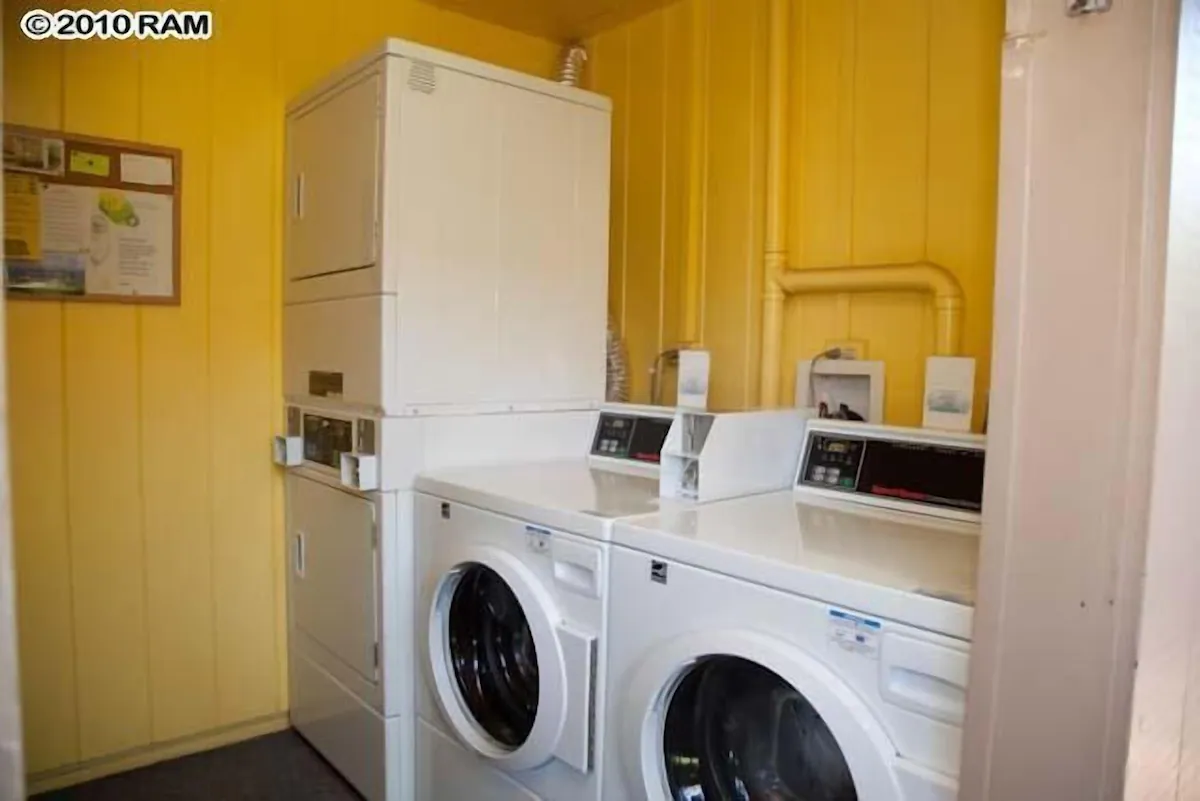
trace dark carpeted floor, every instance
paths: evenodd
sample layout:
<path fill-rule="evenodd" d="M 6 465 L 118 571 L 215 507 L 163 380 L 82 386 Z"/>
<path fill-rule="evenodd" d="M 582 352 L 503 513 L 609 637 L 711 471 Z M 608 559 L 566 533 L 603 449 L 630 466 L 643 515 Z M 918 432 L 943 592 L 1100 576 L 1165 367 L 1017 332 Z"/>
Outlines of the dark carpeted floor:
<path fill-rule="evenodd" d="M 296 733 L 289 731 L 248 741 L 212 751 L 170 761 L 34 797 L 38 801 L 362 801 L 352 788 Z"/>

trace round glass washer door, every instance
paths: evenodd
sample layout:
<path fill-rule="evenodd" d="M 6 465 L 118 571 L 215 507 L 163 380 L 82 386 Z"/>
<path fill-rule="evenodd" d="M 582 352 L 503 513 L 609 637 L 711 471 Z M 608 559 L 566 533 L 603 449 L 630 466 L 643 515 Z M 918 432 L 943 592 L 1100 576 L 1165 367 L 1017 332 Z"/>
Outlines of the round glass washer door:
<path fill-rule="evenodd" d="M 446 617 L 448 658 L 458 692 L 474 721 L 502 748 L 516 750 L 527 741 L 537 718 L 539 697 L 539 664 L 534 635 L 520 602 L 512 589 L 497 572 L 481 563 L 464 566 L 453 591 Z"/>
<path fill-rule="evenodd" d="M 427 655 L 434 698 L 451 729 L 465 746 L 505 769 L 517 771 L 538 767 L 556 755 L 568 711 L 567 668 L 559 638 L 555 603 L 538 578 L 517 557 L 500 549 L 471 547 L 450 555 L 450 564 L 427 598 L 429 612 Z"/>
<path fill-rule="evenodd" d="M 669 699 L 663 724 L 662 759 L 671 798 L 675 801 L 859 801 L 847 760 L 831 730 L 809 701 L 785 679 L 757 663 L 735 656 L 715 656 L 698 661 L 683 674 Z"/>

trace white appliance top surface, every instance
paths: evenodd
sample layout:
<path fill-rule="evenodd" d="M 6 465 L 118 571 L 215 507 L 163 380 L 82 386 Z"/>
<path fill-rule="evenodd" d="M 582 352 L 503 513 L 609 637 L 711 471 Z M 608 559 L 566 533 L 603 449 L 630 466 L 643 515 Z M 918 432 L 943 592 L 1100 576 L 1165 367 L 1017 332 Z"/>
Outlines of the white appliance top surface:
<path fill-rule="evenodd" d="M 806 498 L 789 491 L 698 505 L 665 507 L 659 512 L 615 524 L 612 542 L 663 557 L 859 611 L 969 640 L 975 595 L 979 528 L 974 524 Z"/>
<path fill-rule="evenodd" d="M 585 458 L 566 460 L 457 468 L 429 472 L 418 477 L 416 483 L 417 491 L 496 512 L 544 526 L 599 539 L 610 539 L 613 520 L 619 518 L 642 515 L 660 511 L 659 479 L 616 472 L 595 467 Z"/>
<path fill-rule="evenodd" d="M 477 60 L 460 54 L 438 49 L 403 39 L 389 38 L 355 60 L 337 69 L 287 104 L 289 113 L 312 101 L 334 86 L 357 73 L 383 56 L 394 56 L 427 62 L 442 68 L 455 70 L 611 113 L 612 100 L 603 95 Z"/>

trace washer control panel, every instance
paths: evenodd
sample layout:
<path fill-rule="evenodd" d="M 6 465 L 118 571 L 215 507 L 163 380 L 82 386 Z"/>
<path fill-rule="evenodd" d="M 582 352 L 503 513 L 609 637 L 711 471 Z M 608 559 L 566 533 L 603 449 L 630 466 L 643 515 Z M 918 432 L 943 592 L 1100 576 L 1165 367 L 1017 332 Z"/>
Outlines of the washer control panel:
<path fill-rule="evenodd" d="M 891 499 L 917 505 L 975 513 L 981 511 L 986 447 L 982 437 L 946 437 L 930 432 L 875 428 L 858 435 L 851 430 L 817 430 L 809 430 L 803 459 L 797 482 L 799 486 L 860 496 Z"/>
<path fill-rule="evenodd" d="M 648 414 L 622 413 L 601 411 L 591 450 L 593 456 L 655 464 L 660 463 L 660 452 L 672 424 L 674 417 L 665 417 Z"/>
<path fill-rule="evenodd" d="M 810 442 L 810 449 L 804 477 L 809 484 L 840 489 L 855 489 L 861 465 L 865 442 L 843 437 L 815 435 Z"/>

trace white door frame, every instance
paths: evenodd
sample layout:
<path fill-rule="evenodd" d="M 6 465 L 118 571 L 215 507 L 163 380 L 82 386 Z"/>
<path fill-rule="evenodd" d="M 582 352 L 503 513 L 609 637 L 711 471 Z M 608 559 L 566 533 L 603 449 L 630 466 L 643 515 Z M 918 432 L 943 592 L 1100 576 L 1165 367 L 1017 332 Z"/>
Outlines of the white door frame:
<path fill-rule="evenodd" d="M 1126 798 L 1161 801 L 1200 798 L 1200 571 L 1200 504 L 1197 497 L 1197 479 L 1200 475 L 1200 0 L 1184 0 L 1177 75 L 1162 353 L 1158 414 L 1141 625 L 1127 773 Z"/>
<path fill-rule="evenodd" d="M 24 798 L 25 779 L 18 669 L 15 569 L 12 542 L 11 491 L 9 476 L 8 437 L 8 409 L 6 389 L 6 345 L 4 300 L 0 297 L 0 801 Z M 0 220 L 3 212 L 2 201 L 0 197 Z"/>
<path fill-rule="evenodd" d="M 1000 194 L 991 415 L 980 570 L 960 801 L 1039 799 L 1102 801 L 1119 798 L 1123 788 L 1151 480 L 1163 293 L 1178 0 L 1114 0 L 1108 13 L 1068 18 L 1065 0 L 1009 0 L 1002 100 Z"/>
<path fill-rule="evenodd" d="M 8 419 L 6 354 L 5 301 L 0 296 L 0 801 L 24 798 L 25 783 L 19 689 L 15 597 L 15 569 L 12 546 L 11 492 L 9 476 Z M 0 192 L 0 221 L 3 221 L 3 198 Z M 3 276 L 0 274 L 0 295 L 3 291 Z M 0 41 L 3 41 L 3 26 L 0 22 Z M 0 109 L 4 108 L 0 88 Z"/>

